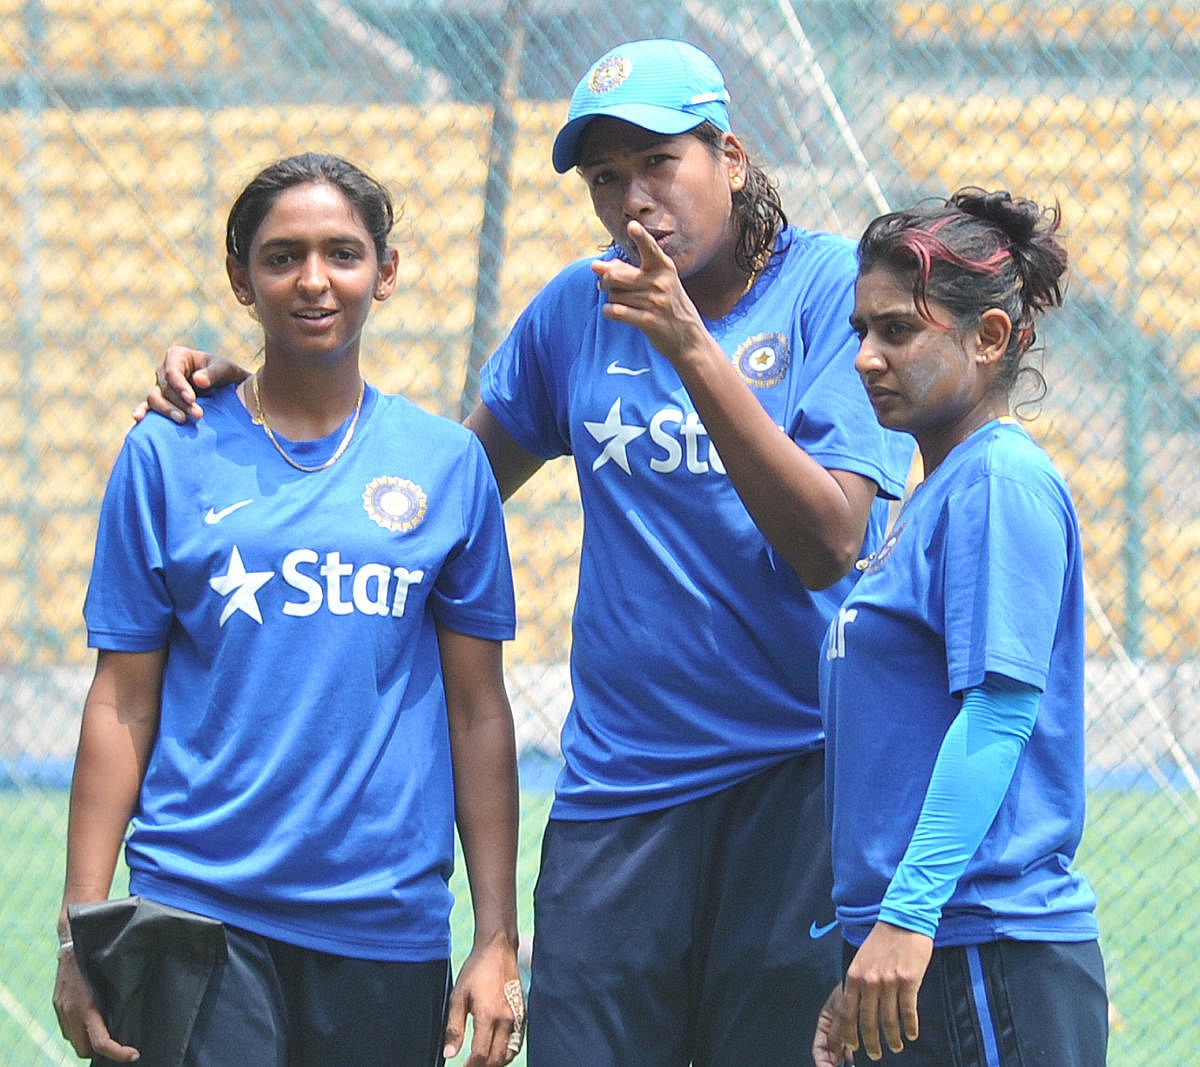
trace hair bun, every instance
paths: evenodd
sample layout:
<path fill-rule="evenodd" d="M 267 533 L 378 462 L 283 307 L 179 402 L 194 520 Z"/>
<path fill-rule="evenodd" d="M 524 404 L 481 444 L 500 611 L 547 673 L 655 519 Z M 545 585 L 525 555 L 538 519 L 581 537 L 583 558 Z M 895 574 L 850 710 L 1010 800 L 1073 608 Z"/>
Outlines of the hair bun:
<path fill-rule="evenodd" d="M 975 187 L 966 187 L 955 192 L 950 198 L 950 203 L 965 213 L 989 222 L 1007 234 L 1012 241 L 1025 243 L 1031 240 L 1044 213 L 1037 203 L 1027 199 L 1013 199 L 1008 190 L 988 191 Z"/>
<path fill-rule="evenodd" d="M 1061 221 L 1061 211 L 1058 204 L 1044 208 L 1030 199 L 1014 198 L 1006 190 L 986 191 L 977 187 L 965 187 L 952 194 L 948 201 L 950 207 L 992 226 L 1004 237 L 1020 278 L 1026 303 L 1033 311 L 1062 304 L 1062 277 L 1066 270 L 1067 253 L 1056 237 Z"/>

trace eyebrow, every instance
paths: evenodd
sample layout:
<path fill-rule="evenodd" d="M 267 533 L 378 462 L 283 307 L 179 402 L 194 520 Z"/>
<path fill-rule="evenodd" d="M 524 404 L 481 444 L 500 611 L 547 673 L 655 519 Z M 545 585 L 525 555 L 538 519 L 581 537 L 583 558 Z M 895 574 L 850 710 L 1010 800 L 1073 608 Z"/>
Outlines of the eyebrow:
<path fill-rule="evenodd" d="M 864 328 L 872 323 L 878 324 L 894 321 L 910 322 L 914 317 L 920 318 L 919 312 L 909 309 L 894 308 L 884 310 L 868 315 L 861 315 L 851 314 L 848 319 L 851 328 L 857 331 Z"/>
<path fill-rule="evenodd" d="M 678 135 L 662 135 L 636 145 L 628 145 L 624 146 L 632 153 L 638 154 L 673 142 Z M 607 156 L 594 154 L 587 157 L 581 156 L 578 166 L 582 169 L 601 165 L 607 161 Z"/>
<path fill-rule="evenodd" d="M 261 245 L 261 249 L 283 248 L 304 245 L 309 243 L 306 239 L 298 237 L 281 237 L 264 241 Z M 367 243 L 360 235 L 346 234 L 348 235 L 336 235 L 321 239 L 319 243 L 325 245 L 332 245 L 355 244 L 365 247 Z"/>

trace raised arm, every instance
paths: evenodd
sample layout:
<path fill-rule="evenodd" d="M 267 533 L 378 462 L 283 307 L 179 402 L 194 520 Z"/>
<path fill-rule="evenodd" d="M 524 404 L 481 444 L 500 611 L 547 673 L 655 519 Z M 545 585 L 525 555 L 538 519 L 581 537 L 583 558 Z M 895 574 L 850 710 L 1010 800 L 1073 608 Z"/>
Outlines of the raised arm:
<path fill-rule="evenodd" d="M 481 403 L 464 419 L 464 424 L 473 431 L 483 444 L 491 465 L 502 499 L 506 500 L 530 478 L 542 466 L 544 461 L 526 450 L 513 438 L 488 408 Z"/>
<path fill-rule="evenodd" d="M 70 798 L 66 879 L 58 926 L 60 945 L 69 946 L 71 936 L 66 909 L 74 903 L 107 900 L 123 838 L 135 807 L 157 731 L 165 648 L 149 653 L 99 652 L 94 678 L 85 702 Z M 112 1039 L 72 950 L 66 947 L 60 950 L 53 1000 L 61 1031 L 80 1057 L 95 1055 L 124 1063 L 137 1058 L 137 1051 Z"/>
<path fill-rule="evenodd" d="M 244 380 L 250 374 L 246 369 L 221 357 L 184 346 L 171 346 L 167 350 L 162 363 L 156 368 L 155 383 L 145 398 L 132 412 L 134 420 L 139 421 L 152 410 L 179 423 L 203 417 L 203 410 L 196 400 L 195 389 L 210 389 Z"/>
<path fill-rule="evenodd" d="M 512 1010 L 516 992 L 512 986 L 506 998 L 505 984 L 519 983 L 515 875 L 519 805 L 513 721 L 502 674 L 502 646 L 499 642 L 468 636 L 439 625 L 438 630 L 449 721 L 457 823 L 470 887 L 475 928 L 472 949 L 462 967 L 451 996 L 446 1033 L 446 1059 L 456 1056 L 464 1039 L 466 1015 L 473 1017 L 473 1035 L 467 1067 L 498 1067 L 509 1062 L 519 1050 L 519 1040 L 511 1040 L 524 1021 Z"/>
<path fill-rule="evenodd" d="M 672 362 L 722 460 L 731 481 L 760 531 L 810 588 L 821 589 L 833 584 L 849 570 L 861 548 L 877 484 L 857 473 L 826 469 L 780 431 L 711 335 L 680 281 L 673 263 L 638 223 L 631 221 L 629 231 L 639 250 L 641 267 L 615 259 L 594 264 L 601 288 L 609 294 L 604 316 L 640 328 L 656 348 Z"/>

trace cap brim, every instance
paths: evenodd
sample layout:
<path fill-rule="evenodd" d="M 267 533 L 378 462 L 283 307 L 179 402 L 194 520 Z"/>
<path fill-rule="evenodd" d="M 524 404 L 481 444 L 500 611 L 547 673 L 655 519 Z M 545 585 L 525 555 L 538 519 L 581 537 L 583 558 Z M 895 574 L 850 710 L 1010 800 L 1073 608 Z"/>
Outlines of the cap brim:
<path fill-rule="evenodd" d="M 557 135 L 553 147 L 552 158 L 555 169 L 558 173 L 565 173 L 578 164 L 578 143 L 585 127 L 594 119 L 601 117 L 611 117 L 623 120 L 653 132 L 669 135 L 674 135 L 693 129 L 705 121 L 705 117 L 680 111 L 676 109 L 638 103 L 625 103 L 608 109 L 596 110 L 577 117 L 566 124 Z"/>

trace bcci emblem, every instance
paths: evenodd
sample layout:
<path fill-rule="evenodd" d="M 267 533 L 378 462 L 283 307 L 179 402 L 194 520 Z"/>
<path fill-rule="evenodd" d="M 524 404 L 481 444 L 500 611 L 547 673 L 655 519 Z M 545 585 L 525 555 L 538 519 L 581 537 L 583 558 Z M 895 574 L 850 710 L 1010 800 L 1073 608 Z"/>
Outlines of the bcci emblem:
<path fill-rule="evenodd" d="M 589 90 L 596 95 L 615 89 L 625 82 L 632 71 L 632 62 L 626 58 L 621 56 L 610 56 L 598 63 L 591 75 L 589 82 Z"/>
<path fill-rule="evenodd" d="M 391 531 L 404 532 L 412 530 L 423 521 L 427 508 L 427 496 L 420 487 L 409 480 L 391 476 L 383 476 L 374 479 L 368 483 L 363 493 L 363 502 L 366 513 L 376 524 Z"/>
<path fill-rule="evenodd" d="M 753 388 L 770 388 L 780 383 L 785 377 L 790 366 L 790 348 L 787 338 L 779 333 L 765 333 L 752 336 L 741 343 L 731 358 L 742 378 Z"/>

